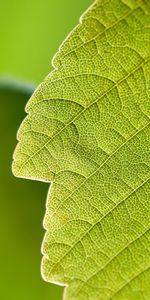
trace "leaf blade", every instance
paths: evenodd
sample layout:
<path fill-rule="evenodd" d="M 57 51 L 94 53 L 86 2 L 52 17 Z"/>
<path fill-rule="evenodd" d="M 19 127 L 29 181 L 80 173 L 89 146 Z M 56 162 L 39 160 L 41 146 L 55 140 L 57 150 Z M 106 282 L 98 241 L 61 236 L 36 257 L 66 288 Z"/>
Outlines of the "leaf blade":
<path fill-rule="evenodd" d="M 148 95 L 149 75 L 149 61 L 150 45 L 146 43 L 149 36 L 149 5 L 147 1 L 96 1 L 83 17 L 82 22 L 71 34 L 61 47 L 54 60 L 55 69 L 45 80 L 31 98 L 26 109 L 29 115 L 21 127 L 19 134 L 20 142 L 16 151 L 14 168 L 16 175 L 46 181 L 53 183 L 48 194 L 47 208 L 44 225 L 47 232 L 43 244 L 43 255 L 42 272 L 47 281 L 58 282 L 68 286 L 65 293 L 64 299 L 115 299 L 134 299 L 135 295 L 148 297 L 149 293 L 146 284 L 149 277 L 144 277 L 145 285 L 142 280 L 135 284 L 134 277 L 149 266 L 148 245 L 149 213 L 148 191 L 149 167 L 148 152 L 149 146 L 149 99 Z M 123 263 L 128 259 L 127 268 Z M 134 262 L 134 254 L 139 264 Z M 143 260 L 140 259 L 144 250 Z"/>

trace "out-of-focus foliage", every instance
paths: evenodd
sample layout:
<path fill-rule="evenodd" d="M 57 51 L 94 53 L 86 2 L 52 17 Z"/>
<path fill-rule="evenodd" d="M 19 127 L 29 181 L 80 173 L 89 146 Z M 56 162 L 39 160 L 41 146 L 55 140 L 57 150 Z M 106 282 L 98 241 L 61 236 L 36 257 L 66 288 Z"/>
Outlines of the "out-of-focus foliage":
<path fill-rule="evenodd" d="M 0 283 L 1 281 L 0 295 L 0 299 L 7 300 L 9 299 L 14 300 L 42 300 L 61 299 L 62 289 L 56 286 L 47 284 L 43 281 L 40 275 L 40 267 L 41 255 L 40 250 L 43 233 L 42 226 L 42 221 L 45 210 L 45 206 L 44 199 L 47 192 L 47 185 L 35 182 L 18 180 L 13 176 L 11 171 L 12 153 L 16 143 L 15 138 L 17 129 L 20 122 L 24 115 L 24 106 L 33 89 L 32 87 L 21 86 L 16 86 L 0 82 L 0 103 L 1 107 L 0 114 L 1 141 L 0 152 L 0 216 L 1 224 L 0 228 L 1 244 L 0 250 L 1 262 Z"/>
<path fill-rule="evenodd" d="M 78 1 L 74 0 L 42 0 L 44 1 L 36 0 L 28 0 L 24 1 L 16 0 L 9 0 L 0 2 L 0 37 L 1 38 L 0 45 L 0 74 L 11 74 L 21 78 L 36 82 L 40 82 L 51 69 L 51 59 L 55 52 L 57 51 L 60 44 L 73 27 L 77 24 L 79 17 L 92 1 L 93 0 L 82 0 Z"/>

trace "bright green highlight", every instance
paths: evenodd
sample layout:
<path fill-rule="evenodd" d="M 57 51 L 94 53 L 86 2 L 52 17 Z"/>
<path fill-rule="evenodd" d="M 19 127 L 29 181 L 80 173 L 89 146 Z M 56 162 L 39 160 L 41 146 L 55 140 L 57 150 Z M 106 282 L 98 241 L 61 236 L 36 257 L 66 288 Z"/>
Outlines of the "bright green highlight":
<path fill-rule="evenodd" d="M 81 23 L 71 34 L 63 44 L 53 61 L 54 69 L 34 93 L 26 108 L 28 115 L 21 126 L 18 135 L 19 143 L 15 152 L 13 169 L 16 176 L 52 182 L 48 195 L 46 213 L 44 221 L 46 232 L 42 249 L 44 256 L 42 262 L 42 273 L 45 280 L 66 285 L 64 300 L 131 300 L 136 299 L 141 300 L 150 298 L 149 284 L 150 280 L 149 229 L 150 225 L 149 214 L 150 209 L 149 194 L 149 177 L 150 173 L 149 158 L 150 141 L 149 120 L 150 54 L 150 6 L 148 1 L 124 0 L 117 0 L 103 1 L 97 0 L 82 18 Z"/>
<path fill-rule="evenodd" d="M 92 0 L 82 0 L 78 1 L 74 0 L 31 0 L 27 0 L 23 2 L 19 0 L 8 0 L 6 1 L 1 1 L 0 6 L 0 44 L 1 42 L 0 53 L 1 57 L 0 62 L 0 75 L 11 75 L 24 80 L 38 83 L 42 81 L 46 74 L 48 74 L 51 70 L 51 59 L 58 49 L 61 42 L 70 31 L 77 23 L 79 17 L 90 4 Z"/>

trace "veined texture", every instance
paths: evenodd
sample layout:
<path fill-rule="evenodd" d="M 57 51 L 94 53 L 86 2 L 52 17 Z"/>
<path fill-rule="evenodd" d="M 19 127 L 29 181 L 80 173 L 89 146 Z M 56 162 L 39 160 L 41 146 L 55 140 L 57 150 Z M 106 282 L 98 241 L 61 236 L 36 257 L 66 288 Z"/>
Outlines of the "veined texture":
<path fill-rule="evenodd" d="M 16 176 L 52 182 L 48 195 L 44 225 L 46 232 L 42 248 L 43 255 L 42 266 L 43 277 L 48 281 L 66 285 L 64 296 L 64 300 L 150 300 L 150 255 L 149 251 L 150 245 L 150 189 L 149 185 L 150 167 L 149 153 L 150 145 L 149 113 L 150 103 L 150 0 L 97 0 L 81 19 L 80 23 L 68 37 L 60 48 L 53 61 L 54 71 L 50 73 L 34 93 L 26 107 L 27 116 L 20 128 L 18 135 L 19 142 L 15 152 L 13 169 Z"/>

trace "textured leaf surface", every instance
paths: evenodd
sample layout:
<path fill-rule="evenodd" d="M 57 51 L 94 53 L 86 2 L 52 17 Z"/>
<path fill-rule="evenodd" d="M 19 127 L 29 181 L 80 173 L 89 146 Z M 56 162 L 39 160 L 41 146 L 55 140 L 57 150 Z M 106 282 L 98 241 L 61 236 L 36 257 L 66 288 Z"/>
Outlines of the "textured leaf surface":
<path fill-rule="evenodd" d="M 46 230 L 42 251 L 44 256 L 42 262 L 42 273 L 45 280 L 66 285 L 64 296 L 64 300 L 109 300 L 150 299 L 150 284 L 149 225 L 150 202 L 149 197 L 149 176 L 150 172 L 149 159 L 150 140 L 149 119 L 150 57 L 150 2 L 145 0 L 97 0 L 89 10 L 84 15 L 79 26 L 74 30 L 63 44 L 54 59 L 53 64 L 55 68 L 35 92 L 31 98 L 26 108 L 28 115 L 21 126 L 18 135 L 19 142 L 14 157 L 14 172 L 16 176 L 52 182 L 48 195 L 44 226 Z"/>

